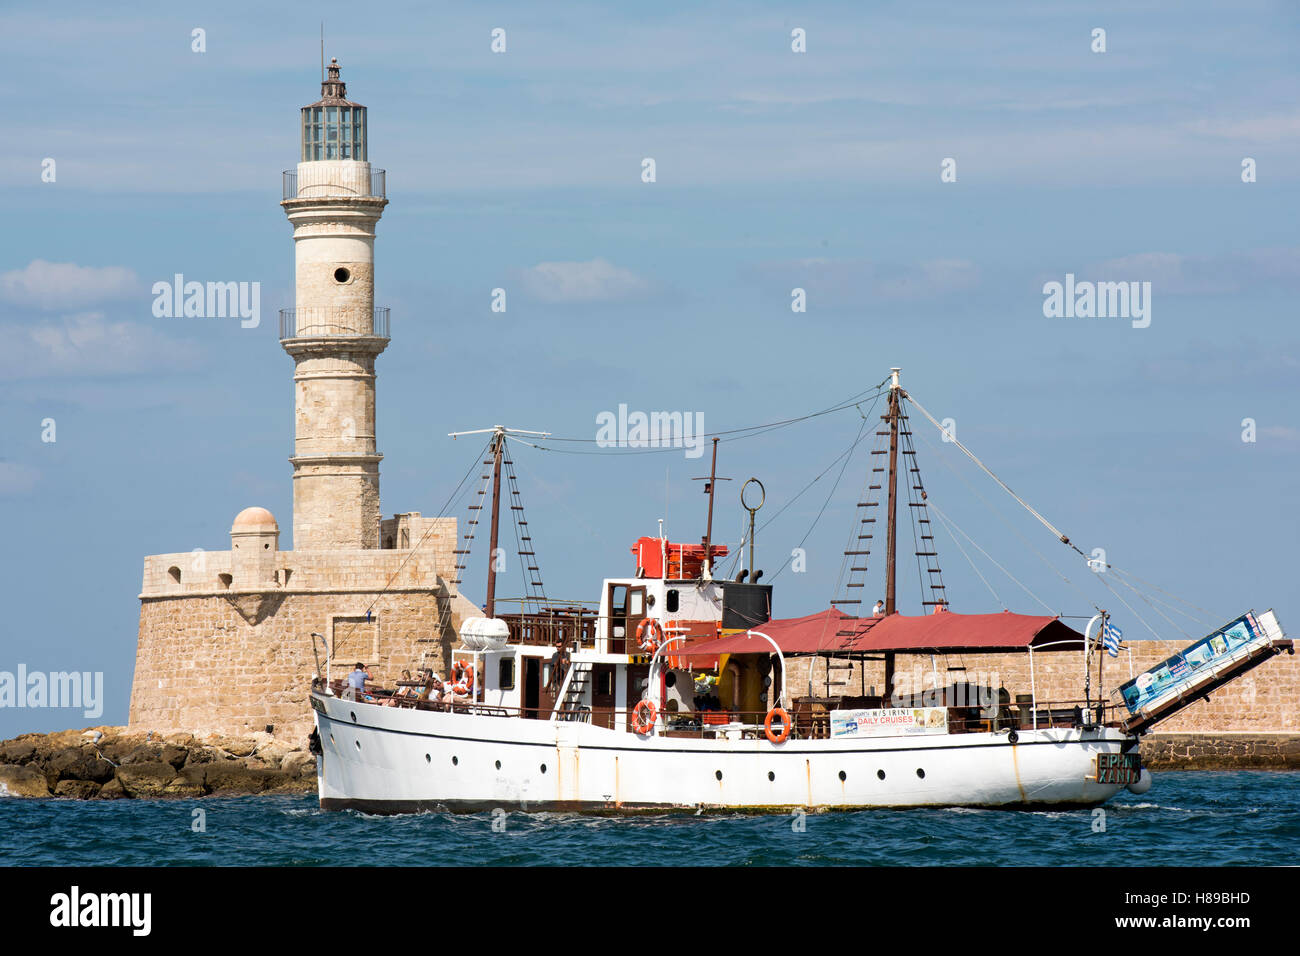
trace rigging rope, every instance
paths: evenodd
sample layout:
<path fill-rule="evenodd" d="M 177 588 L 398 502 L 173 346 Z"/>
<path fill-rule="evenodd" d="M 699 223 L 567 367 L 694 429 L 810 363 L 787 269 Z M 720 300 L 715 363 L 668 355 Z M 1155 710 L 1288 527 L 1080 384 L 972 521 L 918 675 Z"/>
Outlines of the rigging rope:
<path fill-rule="evenodd" d="M 1096 610 L 1101 611 L 1082 589 L 1062 573 L 1052 562 L 1015 528 L 1002 512 L 996 508 L 959 472 L 943 456 L 936 456 L 985 506 L 1003 524 L 1050 570 L 1075 591 L 1090 605 Z M 933 450 L 933 446 L 923 438 L 927 445 Z"/>
<path fill-rule="evenodd" d="M 930 507 L 939 515 L 951 524 L 973 546 L 1010 579 L 1042 606 L 1051 613 L 1057 613 L 1034 592 L 1010 573 L 965 532 L 950 518 L 943 513 L 934 503 L 930 501 Z"/>
<path fill-rule="evenodd" d="M 956 438 L 955 434 L 951 434 L 918 402 L 908 393 L 904 392 L 905 397 L 933 424 L 948 437 L 949 441 L 954 444 L 982 470 L 997 483 L 1040 522 L 1057 536 L 1059 540 L 1086 558 L 1087 556 L 1064 534 L 1017 494 L 964 445 Z"/>
<path fill-rule="evenodd" d="M 390 577 L 381 590 L 366 608 L 364 615 L 368 620 L 373 609 L 379 601 L 388 591 L 394 581 L 434 530 L 435 525 L 431 523 L 416 544 L 408 553 Z M 434 519 L 445 517 L 448 509 L 457 498 L 462 487 L 468 479 L 491 443 L 491 439 L 476 456 L 474 462 L 454 488 L 451 494 Z M 358 621 L 349 622 L 349 631 L 344 637 L 350 636 L 357 626 Z M 328 653 L 334 658 L 340 638 L 336 638 L 334 647 Z"/>
<path fill-rule="evenodd" d="M 1196 610 L 1206 616 L 1200 620 L 1176 608 L 1167 602 L 1160 602 L 1176 612 L 1199 624 L 1203 623 L 1213 627 L 1214 621 L 1217 617 L 1213 612 L 1195 605 L 1140 578 L 1111 564 L 1106 564 L 1107 568 L 1122 576 L 1135 580 L 1149 588 L 1160 593 Z"/>
<path fill-rule="evenodd" d="M 853 442 L 843 456 L 844 460 L 836 479 L 812 523 L 794 550 L 801 548 L 813 531 L 826 509 L 837 488 L 852 457 L 852 452 L 863 439 L 865 430 L 869 420 L 864 417 Z M 771 580 L 775 580 L 793 560 L 794 556 L 793 552 L 773 575 Z"/>
<path fill-rule="evenodd" d="M 699 439 L 717 437 L 722 441 L 733 441 L 757 436 L 767 432 L 858 406 L 869 398 L 878 399 L 885 391 L 886 379 L 872 389 L 868 389 L 828 408 L 786 420 L 713 432 L 703 432 L 695 437 Z M 612 448 L 599 451 L 585 451 L 552 447 L 534 442 L 516 438 L 515 440 L 540 450 L 566 454 L 603 455 L 628 455 L 679 452 L 682 448 L 670 445 L 654 448 Z M 545 442 L 562 442 L 582 444 L 595 444 L 602 440 L 597 438 L 559 437 L 546 437 Z"/>
<path fill-rule="evenodd" d="M 1007 605 L 980 571 L 977 566 L 969 556 L 949 526 L 945 517 L 931 501 L 930 507 L 939 519 L 945 530 L 959 551 L 966 559 L 974 571 L 990 592 L 994 596 L 995 600 L 1004 610 L 1008 609 Z"/>

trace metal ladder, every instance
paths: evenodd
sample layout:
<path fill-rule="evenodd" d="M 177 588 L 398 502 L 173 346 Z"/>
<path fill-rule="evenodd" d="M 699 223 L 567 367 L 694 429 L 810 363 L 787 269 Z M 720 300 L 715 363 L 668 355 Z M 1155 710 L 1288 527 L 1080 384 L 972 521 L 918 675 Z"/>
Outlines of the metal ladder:
<path fill-rule="evenodd" d="M 556 720 L 584 722 L 590 718 L 590 711 L 584 708 L 581 703 L 582 695 L 589 683 L 592 665 L 590 661 L 571 661 L 558 695 L 555 716 Z"/>

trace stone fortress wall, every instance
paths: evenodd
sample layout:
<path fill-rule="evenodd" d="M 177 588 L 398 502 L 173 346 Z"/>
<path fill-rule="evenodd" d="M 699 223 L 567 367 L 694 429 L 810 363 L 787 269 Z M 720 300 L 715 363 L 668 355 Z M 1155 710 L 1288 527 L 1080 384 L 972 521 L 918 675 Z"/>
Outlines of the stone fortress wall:
<path fill-rule="evenodd" d="M 129 722 L 132 730 L 243 735 L 271 728 L 276 737 L 299 738 L 310 732 L 309 682 L 326 662 L 323 641 L 313 649 L 312 631 L 324 636 L 337 657 L 332 676 L 338 677 L 359 660 L 369 664 L 375 679 L 390 683 L 425 659 L 444 669 L 462 619 L 482 612 L 452 587 L 457 519 L 422 519 L 418 514 L 397 516 L 382 523 L 394 543 L 423 541 L 421 548 L 307 552 L 279 552 L 273 523 L 249 533 L 245 511 L 232 530 L 233 549 L 223 552 L 190 552 L 146 557 L 137 653 Z"/>

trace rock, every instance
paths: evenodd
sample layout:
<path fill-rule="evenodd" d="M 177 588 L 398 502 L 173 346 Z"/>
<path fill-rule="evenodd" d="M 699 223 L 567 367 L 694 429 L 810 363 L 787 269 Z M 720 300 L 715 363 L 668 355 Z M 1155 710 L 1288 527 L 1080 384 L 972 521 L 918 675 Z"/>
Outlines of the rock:
<path fill-rule="evenodd" d="M 162 762 L 162 746 L 143 744 L 134 748 L 119 761 L 121 766 Z"/>
<path fill-rule="evenodd" d="M 102 785 L 114 776 L 114 768 L 111 763 L 103 759 L 91 747 L 77 750 L 66 750 L 53 756 L 44 765 L 46 775 L 56 781 L 76 780 L 91 781 Z"/>
<path fill-rule="evenodd" d="M 123 799 L 130 796 L 123 787 L 120 781 L 116 777 L 101 787 L 97 795 L 100 799 Z"/>
<path fill-rule="evenodd" d="M 290 779 L 287 774 L 277 770 L 270 770 L 250 767 L 239 761 L 217 760 L 205 766 L 205 784 L 210 792 L 258 793 L 288 783 Z"/>
<path fill-rule="evenodd" d="M 161 796 L 165 793 L 167 787 L 176 777 L 175 768 L 161 761 L 134 763 L 118 767 L 115 779 L 127 794 L 133 797 L 149 798 Z"/>
<path fill-rule="evenodd" d="M 174 769 L 179 770 L 185 764 L 189 754 L 188 748 L 171 744 L 167 744 L 162 749 L 160 753 L 160 759 L 164 762 L 170 764 Z"/>
<path fill-rule="evenodd" d="M 212 734 L 204 738 L 204 744 L 218 751 L 223 751 L 231 756 L 240 758 L 250 756 L 257 750 L 257 741 L 245 738 L 234 738 L 219 734 Z"/>
<path fill-rule="evenodd" d="M 37 749 L 36 745 L 29 740 L 15 739 L 0 744 L 0 763 L 15 764 L 26 764 L 35 756 Z"/>
<path fill-rule="evenodd" d="M 0 796 L 29 798 L 51 796 L 46 776 L 29 766 L 5 764 L 0 766 Z"/>
<path fill-rule="evenodd" d="M 298 750 L 286 754 L 281 761 L 280 769 L 291 777 L 297 777 L 316 776 L 316 757 L 309 752 Z"/>
<path fill-rule="evenodd" d="M 98 795 L 101 789 L 100 784 L 87 780 L 64 779 L 58 782 L 54 791 L 56 796 L 79 799 L 89 799 Z"/>
<path fill-rule="evenodd" d="M 205 789 L 202 783 L 196 783 L 183 773 L 175 777 L 164 789 L 163 794 L 170 797 L 196 797 L 204 795 Z"/>
<path fill-rule="evenodd" d="M 217 759 L 213 751 L 206 746 L 201 745 L 197 745 L 189 749 L 185 767 L 207 764 Z"/>

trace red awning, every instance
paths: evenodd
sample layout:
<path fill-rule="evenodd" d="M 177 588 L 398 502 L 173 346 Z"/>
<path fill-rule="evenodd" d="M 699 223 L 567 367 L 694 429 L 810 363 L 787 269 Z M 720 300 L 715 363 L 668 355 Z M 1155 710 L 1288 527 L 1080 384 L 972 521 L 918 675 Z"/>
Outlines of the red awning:
<path fill-rule="evenodd" d="M 833 653 L 837 652 L 866 653 L 891 651 L 943 653 L 1017 651 L 1051 645 L 1050 650 L 1077 650 L 1083 647 L 1083 636 L 1055 617 L 1023 615 L 1009 612 L 970 615 L 945 612 L 922 616 L 892 615 L 888 617 L 857 619 L 832 608 L 806 617 L 771 621 L 755 630 L 772 638 L 785 654 Z M 743 633 L 696 644 L 675 653 L 681 656 L 714 656 L 724 653 L 771 653 L 771 645 L 762 638 Z"/>

